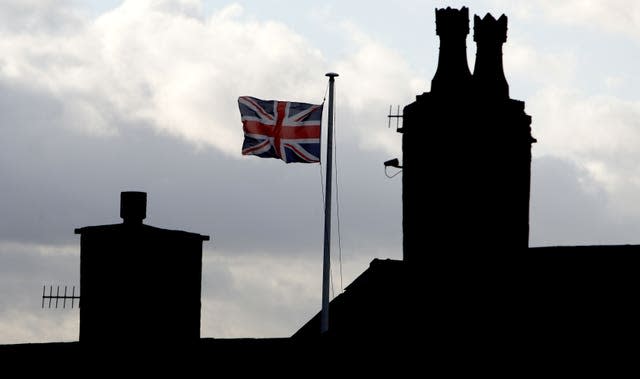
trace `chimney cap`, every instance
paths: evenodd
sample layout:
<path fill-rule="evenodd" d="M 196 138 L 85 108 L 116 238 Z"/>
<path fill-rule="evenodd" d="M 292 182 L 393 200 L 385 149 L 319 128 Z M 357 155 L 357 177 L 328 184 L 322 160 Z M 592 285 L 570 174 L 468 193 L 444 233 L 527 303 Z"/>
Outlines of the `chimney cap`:
<path fill-rule="evenodd" d="M 508 20 L 507 16 L 503 14 L 497 19 L 493 17 L 489 12 L 482 18 L 477 15 L 474 15 L 474 41 L 478 42 L 491 41 L 498 43 L 505 43 L 507 39 L 507 26 Z"/>
<path fill-rule="evenodd" d="M 142 220 L 146 219 L 146 211 L 147 193 L 138 191 L 121 191 L 120 216 L 123 220 L 124 223 L 131 224 L 142 224 Z"/>
<path fill-rule="evenodd" d="M 467 6 L 459 9 L 448 7 L 435 10 L 436 26 L 436 34 L 439 36 L 460 35 L 465 36 L 469 34 L 469 15 Z"/>

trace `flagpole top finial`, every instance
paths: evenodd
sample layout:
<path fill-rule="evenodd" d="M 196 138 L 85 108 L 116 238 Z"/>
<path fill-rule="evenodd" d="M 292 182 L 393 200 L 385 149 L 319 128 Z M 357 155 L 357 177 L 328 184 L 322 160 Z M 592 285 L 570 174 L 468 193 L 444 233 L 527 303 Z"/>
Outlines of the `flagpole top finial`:
<path fill-rule="evenodd" d="M 332 72 L 328 72 L 330 73 L 326 73 L 325 76 L 332 78 L 339 76 L 339 74 Z"/>

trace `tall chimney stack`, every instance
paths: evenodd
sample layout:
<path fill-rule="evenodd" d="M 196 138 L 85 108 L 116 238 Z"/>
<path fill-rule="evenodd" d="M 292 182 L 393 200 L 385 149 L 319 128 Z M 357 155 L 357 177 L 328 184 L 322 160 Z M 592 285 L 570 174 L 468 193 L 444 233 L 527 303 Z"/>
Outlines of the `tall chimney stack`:
<path fill-rule="evenodd" d="M 431 91 L 416 96 L 416 101 L 406 106 L 403 111 L 403 168 L 403 259 L 414 267 L 429 267 L 432 275 L 452 274 L 460 261 L 467 261 L 481 257 L 484 250 L 511 252 L 528 248 L 531 145 L 535 140 L 531 135 L 531 117 L 524 112 L 524 102 L 509 98 L 509 89 L 504 73 L 502 59 L 502 46 L 506 41 L 507 19 L 504 15 L 497 19 L 488 14 L 483 18 L 475 16 L 474 39 L 477 44 L 477 56 L 473 77 L 469 71 L 466 55 L 466 37 L 469 32 L 468 8 L 436 10 L 436 32 L 440 39 L 438 67 L 432 81 Z"/>

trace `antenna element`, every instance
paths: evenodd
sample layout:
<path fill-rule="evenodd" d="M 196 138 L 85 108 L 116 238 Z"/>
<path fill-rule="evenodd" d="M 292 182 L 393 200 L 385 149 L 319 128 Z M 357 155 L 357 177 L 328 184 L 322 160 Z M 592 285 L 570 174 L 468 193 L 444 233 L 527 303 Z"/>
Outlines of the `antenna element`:
<path fill-rule="evenodd" d="M 67 291 L 68 287 L 64 285 L 64 290 L 63 295 L 60 295 L 60 286 L 57 286 L 55 295 L 53 295 L 53 286 L 51 285 L 49 289 L 49 295 L 46 294 L 46 285 L 43 286 L 42 301 L 42 308 L 45 308 L 45 300 L 49 299 L 48 300 L 48 308 L 52 308 L 52 300 L 55 299 L 55 308 L 58 308 L 59 300 L 62 299 L 62 308 L 66 308 L 66 302 L 68 299 L 71 300 L 71 308 L 74 308 L 76 298 L 78 301 L 78 307 L 80 307 L 80 295 L 75 295 L 75 286 L 72 287 L 72 292 L 69 296 Z"/>
<path fill-rule="evenodd" d="M 400 112 L 400 105 L 397 106 L 397 110 L 395 114 L 392 114 L 392 105 L 390 105 L 388 117 L 388 128 L 390 128 L 391 124 L 391 119 L 394 118 L 396 119 L 396 131 L 401 133 L 402 132 L 402 128 L 400 126 L 400 121 L 403 117 L 403 116 Z"/>

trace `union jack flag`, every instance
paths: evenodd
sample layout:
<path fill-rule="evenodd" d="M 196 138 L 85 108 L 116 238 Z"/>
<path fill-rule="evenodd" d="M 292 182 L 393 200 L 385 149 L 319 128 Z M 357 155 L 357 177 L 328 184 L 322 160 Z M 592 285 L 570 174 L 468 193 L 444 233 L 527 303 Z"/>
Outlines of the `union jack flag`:
<path fill-rule="evenodd" d="M 320 161 L 320 145 L 321 125 L 323 104 L 317 105 L 303 103 L 283 101 L 263 100 L 247 96 L 241 96 L 238 101 L 245 138 L 242 149 L 242 155 L 256 155 L 260 157 L 282 159 L 285 163 L 296 162 L 311 163 Z"/>

